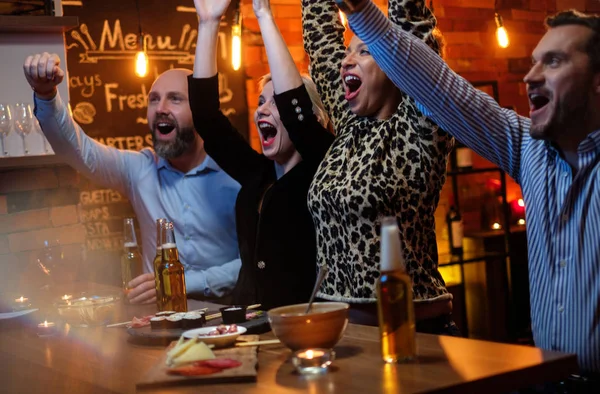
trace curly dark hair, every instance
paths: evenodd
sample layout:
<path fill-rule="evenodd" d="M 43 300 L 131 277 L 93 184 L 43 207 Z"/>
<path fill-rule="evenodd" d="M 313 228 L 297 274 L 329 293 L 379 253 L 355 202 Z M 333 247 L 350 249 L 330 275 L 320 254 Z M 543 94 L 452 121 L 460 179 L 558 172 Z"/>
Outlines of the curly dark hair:
<path fill-rule="evenodd" d="M 563 11 L 547 18 L 545 22 L 547 28 L 554 28 L 559 26 L 572 25 L 578 25 L 587 27 L 592 30 L 593 34 L 589 39 L 584 49 L 587 53 L 589 57 L 593 73 L 597 73 L 600 72 L 600 16 L 593 14 L 585 14 L 575 10 L 566 10 L 568 11 Z"/>

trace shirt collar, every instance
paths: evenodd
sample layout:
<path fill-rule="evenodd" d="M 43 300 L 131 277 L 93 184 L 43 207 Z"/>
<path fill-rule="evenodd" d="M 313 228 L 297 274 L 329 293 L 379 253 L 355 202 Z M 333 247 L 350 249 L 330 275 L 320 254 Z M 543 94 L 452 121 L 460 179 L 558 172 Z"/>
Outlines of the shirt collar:
<path fill-rule="evenodd" d="M 600 154 L 600 129 L 589 134 L 580 144 L 578 148 L 578 153 L 582 154 L 593 153 Z"/>
<path fill-rule="evenodd" d="M 591 153 L 600 154 L 600 129 L 591 133 L 579 144 L 578 149 L 578 154 L 589 154 Z M 560 155 L 560 151 L 558 149 L 553 143 L 549 141 L 545 141 L 545 144 L 551 156 L 551 157 L 555 158 Z"/>
<path fill-rule="evenodd" d="M 207 154 L 203 162 L 196 167 L 192 169 L 184 175 L 196 175 L 203 172 L 216 171 L 221 171 L 221 169 L 215 161 Z M 165 168 L 173 172 L 181 172 L 173 167 L 166 159 L 157 155 L 157 168 L 159 171 L 164 168 Z"/>

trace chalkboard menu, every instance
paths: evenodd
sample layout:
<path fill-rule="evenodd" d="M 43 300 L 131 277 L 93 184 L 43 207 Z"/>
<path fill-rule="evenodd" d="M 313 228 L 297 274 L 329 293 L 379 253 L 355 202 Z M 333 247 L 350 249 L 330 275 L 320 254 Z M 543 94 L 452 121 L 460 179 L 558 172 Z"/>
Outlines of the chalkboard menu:
<path fill-rule="evenodd" d="M 80 2 L 64 2 L 64 15 L 79 17 L 80 26 L 66 33 L 68 79 L 71 110 L 74 118 L 89 136 L 106 145 L 122 149 L 139 150 L 153 145 L 146 117 L 147 95 L 155 78 L 164 71 L 173 68 L 193 68 L 198 23 L 192 0 L 139 0 L 139 20 L 135 0 L 84 0 Z M 127 198 L 116 191 L 99 187 L 86 180 L 81 186 L 80 201 L 87 234 L 87 256 L 89 265 L 118 263 L 121 247 L 122 218 L 134 215 Z M 248 113 L 245 87 L 246 79 L 243 67 L 234 72 L 231 63 L 231 27 L 238 2 L 234 1 L 221 23 L 218 46 L 218 60 L 221 108 L 240 132 L 246 137 L 248 132 Z M 145 78 L 138 77 L 134 71 L 134 57 L 138 50 L 140 24 L 145 37 L 150 70 Z"/>

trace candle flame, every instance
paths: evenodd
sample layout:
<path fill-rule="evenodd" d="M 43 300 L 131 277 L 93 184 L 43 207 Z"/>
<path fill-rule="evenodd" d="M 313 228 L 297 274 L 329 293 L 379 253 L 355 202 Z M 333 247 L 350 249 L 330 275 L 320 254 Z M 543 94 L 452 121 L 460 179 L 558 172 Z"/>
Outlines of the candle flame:
<path fill-rule="evenodd" d="M 19 300 L 19 302 L 24 302 L 24 298 L 22 295 Z"/>
<path fill-rule="evenodd" d="M 305 354 L 307 359 L 313 359 L 314 357 L 314 351 L 312 350 L 307 350 Z"/>
<path fill-rule="evenodd" d="M 45 319 L 44 323 L 44 327 L 48 327 L 48 323 Z"/>
<path fill-rule="evenodd" d="M 518 221 L 518 225 L 525 225 L 525 219 L 519 219 Z"/>
<path fill-rule="evenodd" d="M 496 230 L 501 229 L 501 225 L 499 223 L 495 223 L 492 225 L 492 229 Z"/>

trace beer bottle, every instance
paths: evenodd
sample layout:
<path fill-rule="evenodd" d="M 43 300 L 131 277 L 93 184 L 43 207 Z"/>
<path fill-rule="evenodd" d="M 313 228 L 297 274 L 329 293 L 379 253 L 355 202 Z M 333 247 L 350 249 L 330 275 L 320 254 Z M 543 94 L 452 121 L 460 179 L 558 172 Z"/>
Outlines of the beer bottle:
<path fill-rule="evenodd" d="M 156 255 L 153 262 L 153 266 L 155 279 L 156 299 L 158 311 L 163 311 L 163 294 L 160 288 L 159 272 L 158 270 L 160 265 L 162 261 L 162 233 L 163 223 L 167 222 L 167 218 L 161 218 L 156 220 L 156 227 L 157 231 L 156 240 Z"/>
<path fill-rule="evenodd" d="M 175 239 L 174 227 L 172 222 L 167 222 L 163 224 L 162 235 L 162 258 L 161 263 L 158 268 L 159 282 L 159 291 L 163 296 L 162 309 L 171 311 L 182 312 L 187 312 L 187 301 L 185 281 L 184 268 L 180 261 Z"/>
<path fill-rule="evenodd" d="M 142 257 L 139 251 L 135 231 L 133 218 L 124 218 L 124 250 L 121 259 L 121 268 L 123 288 L 126 296 L 131 290 L 128 285 L 130 281 L 143 273 L 143 268 Z"/>
<path fill-rule="evenodd" d="M 388 217 L 382 222 L 381 233 L 380 277 L 377 284 L 378 315 L 382 357 L 385 362 L 390 363 L 408 361 L 416 358 L 415 323 L 411 280 L 406 271 L 397 222 L 395 217 Z"/>

